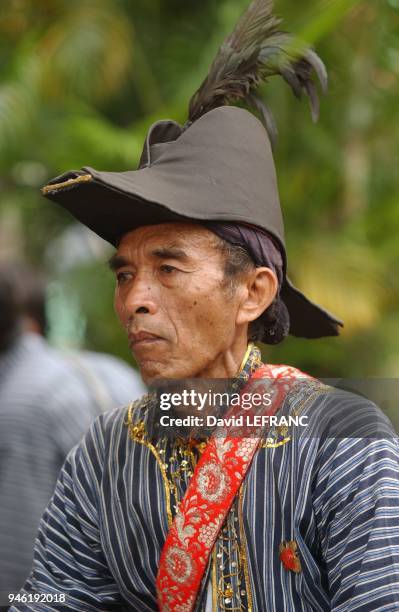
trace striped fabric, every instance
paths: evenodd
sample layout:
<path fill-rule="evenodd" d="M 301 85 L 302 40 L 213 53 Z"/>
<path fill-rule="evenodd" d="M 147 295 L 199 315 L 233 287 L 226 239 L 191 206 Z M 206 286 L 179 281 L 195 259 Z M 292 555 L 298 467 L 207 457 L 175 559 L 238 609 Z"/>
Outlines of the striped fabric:
<path fill-rule="evenodd" d="M 243 485 L 232 519 L 220 535 L 225 553 L 218 552 L 203 584 L 196 610 L 204 610 L 210 589 L 215 610 L 243 610 L 255 612 L 304 611 L 399 611 L 399 445 L 385 418 L 369 401 L 315 383 L 311 388 L 298 387 L 288 398 L 282 410 L 287 414 L 309 415 L 310 424 L 306 431 L 294 428 L 283 443 L 273 443 L 271 433 L 257 452 Z M 174 472 L 175 490 L 167 486 L 171 442 L 158 441 L 154 446 L 146 439 L 145 431 L 151 397 L 147 396 L 133 407 L 134 422 L 129 431 L 126 426 L 127 410 L 116 410 L 99 417 L 83 440 L 70 454 L 63 468 L 53 497 L 42 520 L 36 545 L 34 569 L 22 593 L 63 593 L 67 595 L 67 610 L 104 611 L 115 608 L 144 612 L 157 610 L 155 584 L 160 553 L 168 528 L 168 509 L 173 516 L 176 510 L 175 497 L 179 488 L 182 496 L 190 478 L 186 458 Z M 236 588 L 220 592 L 220 582 L 214 578 L 224 553 L 231 559 L 231 575 L 239 562 L 244 564 L 245 580 L 239 582 L 241 605 L 233 608 Z M 294 573 L 284 568 L 279 557 L 279 544 L 289 539 L 297 543 L 302 572 Z M 347 425 L 354 415 L 362 433 L 374 431 L 378 420 L 379 435 L 373 438 L 330 436 L 338 422 L 349 432 Z M 57 605 L 29 604 L 16 605 L 10 610 L 57 610 Z M 233 533 L 241 540 L 238 558 L 228 533 Z"/>
<path fill-rule="evenodd" d="M 6 353 L 0 356 L 0 592 L 18 591 L 24 583 L 32 565 L 34 543 L 40 518 L 53 493 L 59 472 L 68 453 L 79 441 L 101 411 L 123 405 L 134 395 L 138 397 L 143 391 L 142 384 L 133 370 L 115 358 L 93 353 L 79 353 L 78 362 L 73 361 L 70 354 L 65 360 L 58 352 L 51 349 L 43 339 L 36 335 L 26 334 Z M 88 373 L 99 381 L 88 380 Z"/>

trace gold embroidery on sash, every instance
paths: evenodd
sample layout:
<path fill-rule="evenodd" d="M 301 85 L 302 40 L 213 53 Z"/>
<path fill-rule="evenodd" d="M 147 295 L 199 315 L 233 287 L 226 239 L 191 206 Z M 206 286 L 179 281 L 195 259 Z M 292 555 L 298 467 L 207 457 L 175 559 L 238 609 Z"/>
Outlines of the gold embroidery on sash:
<path fill-rule="evenodd" d="M 272 438 L 265 438 L 267 439 L 258 446 L 261 448 L 276 448 L 281 446 L 291 441 L 291 437 L 289 436 L 278 442 L 274 442 L 273 443 Z"/>
<path fill-rule="evenodd" d="M 247 349 L 240 366 L 238 374 L 240 374 L 246 365 L 252 351 L 255 347 L 255 345 L 251 342 L 247 345 Z M 257 361 L 257 363 L 261 364 L 260 356 L 257 353 L 253 358 L 253 362 Z M 252 368 L 252 364 L 251 364 L 251 370 Z"/>
<path fill-rule="evenodd" d="M 218 597 L 217 588 L 217 570 L 216 563 L 217 565 L 216 550 L 216 541 L 212 551 L 212 569 L 211 567 L 212 575 L 212 610 L 215 612 L 217 611 L 217 601 Z"/>
<path fill-rule="evenodd" d="M 127 421 L 124 422 L 128 427 L 129 435 L 130 439 L 147 447 L 154 456 L 160 469 L 164 484 L 166 501 L 166 509 L 169 529 L 171 527 L 173 520 L 170 501 L 171 493 L 168 479 L 166 471 L 166 466 L 163 462 L 158 451 L 153 444 L 146 439 L 146 431 L 144 421 L 139 421 L 133 424 L 132 417 L 133 410 L 135 407 L 133 402 L 128 409 Z"/>
<path fill-rule="evenodd" d="M 238 510 L 239 518 L 240 540 L 240 544 L 241 560 L 243 564 L 244 574 L 246 586 L 246 592 L 247 596 L 248 606 L 247 612 L 253 612 L 253 600 L 248 567 L 248 563 L 246 549 L 247 543 L 244 526 L 243 513 L 243 504 L 244 488 L 247 480 L 244 480 L 240 487 L 239 492 L 239 499 Z"/>
<path fill-rule="evenodd" d="M 289 433 L 289 428 L 284 425 L 282 426 L 278 426 L 270 430 L 267 437 L 262 440 L 259 445 L 259 448 L 276 448 L 284 445 L 292 439 L 287 433 Z M 298 407 L 292 410 L 292 416 L 299 416 L 309 405 L 317 397 L 327 392 L 330 392 L 336 389 L 324 384 L 317 384 L 317 386 L 311 394 L 303 400 Z M 284 436 L 282 440 L 275 441 L 280 436 Z"/>
<path fill-rule="evenodd" d="M 181 482 L 185 480 L 185 477 L 191 478 L 197 462 L 195 455 L 189 444 L 177 439 L 173 444 L 170 459 L 169 471 L 170 475 L 168 478 L 170 487 L 173 491 L 176 503 L 176 507 L 181 501 L 180 494 Z"/>

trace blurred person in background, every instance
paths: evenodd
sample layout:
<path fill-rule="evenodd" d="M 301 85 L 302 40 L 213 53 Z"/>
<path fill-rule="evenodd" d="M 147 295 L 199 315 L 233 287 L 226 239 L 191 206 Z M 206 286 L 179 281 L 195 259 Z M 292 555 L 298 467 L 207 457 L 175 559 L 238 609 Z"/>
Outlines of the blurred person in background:
<path fill-rule="evenodd" d="M 8 263 L 0 266 L 0 592 L 18 591 L 30 570 L 33 545 L 40 517 L 53 492 L 58 473 L 68 452 L 81 438 L 94 418 L 104 411 L 130 402 L 140 396 L 145 389 L 136 372 L 120 360 L 109 355 L 85 351 L 59 351 L 50 347 L 45 338 L 47 328 L 45 295 L 46 284 L 41 274 L 24 265 Z"/>

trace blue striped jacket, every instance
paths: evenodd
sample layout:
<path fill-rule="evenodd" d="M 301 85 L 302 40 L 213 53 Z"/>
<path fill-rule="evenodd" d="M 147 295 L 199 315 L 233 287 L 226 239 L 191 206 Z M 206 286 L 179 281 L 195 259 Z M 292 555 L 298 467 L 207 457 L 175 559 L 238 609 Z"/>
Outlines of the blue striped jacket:
<path fill-rule="evenodd" d="M 207 592 L 211 591 L 213 610 L 259 612 L 328 611 L 399 611 L 399 443 L 382 413 L 367 400 L 315 382 L 309 385 L 294 387 L 281 409 L 287 414 L 309 415 L 310 426 L 305 430 L 292 428 L 291 432 L 271 431 L 261 443 L 214 547 L 197 603 L 196 610 L 204 610 Z M 43 517 L 36 543 L 34 567 L 22 593 L 62 593 L 67 595 L 65 610 L 104 611 L 116 608 L 143 612 L 157 610 L 155 583 L 160 554 L 171 521 L 202 449 L 176 440 L 152 439 L 147 436 L 150 394 L 133 404 L 132 410 L 121 409 L 99 416 L 82 442 L 70 454 L 61 472 L 54 495 Z M 296 543 L 302 571 L 295 573 L 285 568 L 280 559 L 280 544 L 288 540 Z M 354 434 L 339 435 L 334 427 L 350 422 L 354 414 L 361 424 Z M 10 610 L 60 610 L 56 604 L 23 603 Z"/>

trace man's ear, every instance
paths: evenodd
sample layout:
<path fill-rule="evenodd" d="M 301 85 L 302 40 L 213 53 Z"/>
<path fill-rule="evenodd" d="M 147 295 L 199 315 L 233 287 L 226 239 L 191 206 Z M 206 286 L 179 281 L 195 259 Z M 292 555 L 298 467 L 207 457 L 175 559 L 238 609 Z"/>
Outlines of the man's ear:
<path fill-rule="evenodd" d="M 278 288 L 278 280 L 274 271 L 266 267 L 257 267 L 242 281 L 244 286 L 243 297 L 238 309 L 236 321 L 237 325 L 248 324 L 257 319 L 267 308 L 273 301 L 276 295 Z"/>

